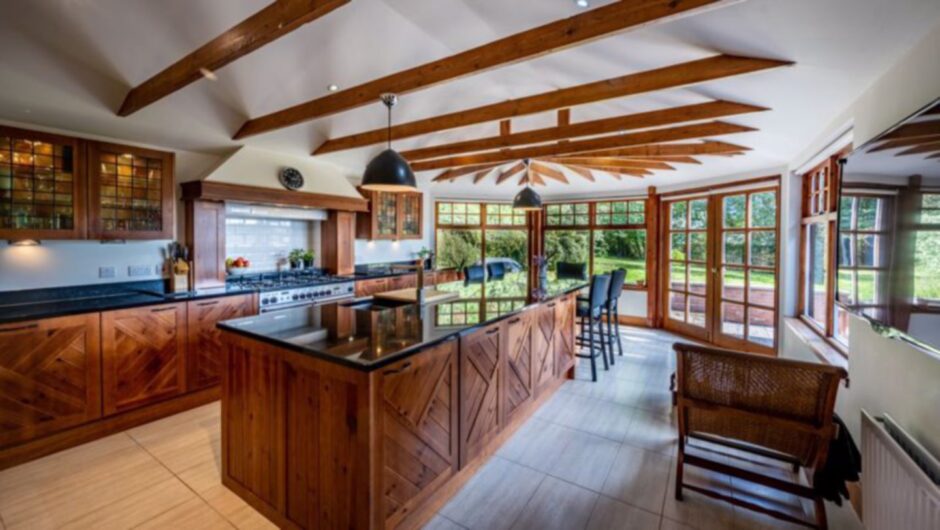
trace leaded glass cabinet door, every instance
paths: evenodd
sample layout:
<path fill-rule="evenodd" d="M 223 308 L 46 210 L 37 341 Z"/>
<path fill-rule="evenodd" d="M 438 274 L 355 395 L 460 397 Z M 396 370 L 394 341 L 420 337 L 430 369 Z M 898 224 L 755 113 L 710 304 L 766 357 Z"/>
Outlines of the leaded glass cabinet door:
<path fill-rule="evenodd" d="M 134 147 L 102 143 L 91 143 L 88 147 L 90 183 L 89 193 L 91 210 L 90 221 L 90 236 L 99 239 L 170 239 L 173 235 L 174 207 L 174 154 Z"/>
<path fill-rule="evenodd" d="M 422 236 L 422 193 L 409 193 L 400 193 L 398 198 L 400 211 L 399 217 L 401 222 L 400 239 L 420 239 Z"/>
<path fill-rule="evenodd" d="M 388 192 L 376 192 L 374 201 L 377 210 L 376 225 L 376 239 L 398 239 L 398 229 L 399 215 L 398 204 L 399 194 Z"/>
<path fill-rule="evenodd" d="M 18 240 L 23 239 L 83 239 L 86 233 L 84 160 L 81 143 L 78 139 L 0 126 L 0 239 Z"/>

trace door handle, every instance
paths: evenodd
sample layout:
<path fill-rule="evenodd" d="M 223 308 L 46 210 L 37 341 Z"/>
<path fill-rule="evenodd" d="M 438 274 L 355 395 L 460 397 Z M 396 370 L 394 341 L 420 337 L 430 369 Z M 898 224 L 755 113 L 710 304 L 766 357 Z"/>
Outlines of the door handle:
<path fill-rule="evenodd" d="M 177 308 L 175 306 L 172 306 L 168 307 L 152 309 L 151 312 L 154 313 L 169 311 L 174 310 Z"/>
<path fill-rule="evenodd" d="M 197 303 L 198 306 L 210 306 L 218 304 L 218 300 L 214 301 Z"/>
<path fill-rule="evenodd" d="M 400 368 L 383 371 L 383 375 L 392 375 L 400 373 L 405 371 L 411 367 L 412 363 L 410 361 L 406 361 Z"/>
<path fill-rule="evenodd" d="M 509 321 L 508 324 L 511 325 L 518 323 L 521 321 L 521 317 L 517 317 Z"/>

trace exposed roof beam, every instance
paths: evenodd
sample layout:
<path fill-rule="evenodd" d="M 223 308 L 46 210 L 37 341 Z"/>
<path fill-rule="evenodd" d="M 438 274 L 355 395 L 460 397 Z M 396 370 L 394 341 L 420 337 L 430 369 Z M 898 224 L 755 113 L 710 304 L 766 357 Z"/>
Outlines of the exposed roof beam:
<path fill-rule="evenodd" d="M 552 179 L 565 184 L 569 184 L 568 180 L 561 171 L 560 171 L 537 162 L 532 162 L 530 166 L 532 170 L 533 170 L 540 174 L 541 176 Z"/>
<path fill-rule="evenodd" d="M 591 182 L 595 182 L 596 180 L 591 170 L 586 168 L 579 167 L 566 164 L 559 164 L 580 176 Z"/>
<path fill-rule="evenodd" d="M 439 175 L 435 177 L 432 181 L 437 182 L 455 179 L 462 176 L 479 171 L 488 170 L 501 165 L 501 163 L 489 163 L 474 165 L 458 168 L 454 168 L 443 172 Z"/>
<path fill-rule="evenodd" d="M 751 148 L 718 141 L 705 141 L 700 143 L 651 145 L 594 150 L 579 156 L 636 157 L 652 157 L 657 158 L 662 157 L 695 155 L 715 155 L 743 153 Z"/>
<path fill-rule="evenodd" d="M 127 116 L 173 93 L 248 54 L 351 1 L 349 0 L 277 0 L 205 44 L 129 91 L 117 113 L 121 116 Z"/>
<path fill-rule="evenodd" d="M 880 140 L 889 140 L 903 138 L 910 138 L 940 135 L 940 119 L 933 121 L 926 121 L 916 122 L 900 126 L 894 130 L 882 136 Z"/>
<path fill-rule="evenodd" d="M 868 152 L 875 152 L 916 145 L 926 142 L 933 141 L 940 141 L 940 135 L 932 135 L 930 136 L 924 136 L 909 138 L 900 138 L 883 142 L 869 149 Z"/>
<path fill-rule="evenodd" d="M 606 172 L 616 177 L 620 175 L 626 175 L 638 177 L 653 175 L 652 170 L 642 169 L 632 169 L 611 167 L 587 165 L 585 166 L 580 166 L 590 170 Z"/>
<path fill-rule="evenodd" d="M 935 142 L 923 143 L 906 150 L 899 152 L 894 156 L 901 156 L 925 153 L 930 153 L 934 151 L 940 150 L 940 140 Z"/>
<path fill-rule="evenodd" d="M 449 168 L 477 164 L 508 161 L 525 158 L 534 158 L 586 152 L 619 147 L 653 144 L 743 132 L 748 132 L 757 130 L 749 127 L 718 121 L 674 127 L 621 135 L 616 135 L 592 139 L 568 142 L 560 145 L 553 144 L 502 150 L 469 155 L 415 162 L 411 166 L 414 171 Z"/>
<path fill-rule="evenodd" d="M 476 151 L 546 142 L 621 131 L 648 128 L 673 124 L 711 119 L 746 113 L 769 110 L 763 107 L 725 101 L 710 102 L 595 120 L 569 125 L 562 125 L 541 129 L 460 142 L 444 145 L 411 150 L 402 152 L 402 156 L 411 161 L 420 160 Z"/>
<path fill-rule="evenodd" d="M 652 0 L 639 2 L 631 0 L 612 3 L 583 13 L 509 36 L 456 54 L 395 73 L 269 114 L 246 121 L 233 138 L 238 139 L 286 127 L 376 102 L 382 93 L 393 92 L 401 95 L 447 81 L 554 52 L 625 30 L 668 20 L 678 15 L 691 13 L 702 8 L 728 2 L 724 0 Z"/>
<path fill-rule="evenodd" d="M 622 97 L 691 85 L 717 79 L 725 78 L 793 64 L 793 62 L 725 55 L 718 55 L 707 58 L 683 63 L 521 98 L 482 106 L 397 125 L 391 128 L 392 139 L 401 139 L 476 124 Z M 318 147 L 313 154 L 322 154 L 386 142 L 387 128 L 383 128 L 329 140 Z"/>
<path fill-rule="evenodd" d="M 647 169 L 674 170 L 674 167 L 664 162 L 656 161 L 635 161 L 604 157 L 572 157 L 562 158 L 550 158 L 549 160 L 563 164 L 590 165 L 624 168 Z"/>
<path fill-rule="evenodd" d="M 505 181 L 511 178 L 515 175 L 522 171 L 526 168 L 524 162 L 518 162 L 517 164 L 508 169 L 504 171 L 497 177 L 496 182 L 497 185 L 501 184 Z"/>

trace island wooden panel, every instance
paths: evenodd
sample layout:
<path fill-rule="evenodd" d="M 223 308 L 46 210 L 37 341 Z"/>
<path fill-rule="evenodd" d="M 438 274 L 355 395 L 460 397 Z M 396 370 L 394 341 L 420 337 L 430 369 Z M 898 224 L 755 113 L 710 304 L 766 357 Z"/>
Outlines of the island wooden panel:
<path fill-rule="evenodd" d="M 554 344 L 556 376 L 560 377 L 566 374 L 576 363 L 575 328 L 575 309 L 576 299 L 575 295 L 568 295 L 559 299 L 554 309 L 555 327 L 555 334 Z"/>
<path fill-rule="evenodd" d="M 355 294 L 357 297 L 370 296 L 376 294 L 393 290 L 390 285 L 390 278 L 376 278 L 378 279 L 357 280 L 355 283 Z"/>
<path fill-rule="evenodd" d="M 503 342 L 504 327 L 501 322 L 482 329 L 460 339 L 460 438 L 460 463 L 462 467 L 482 452 L 487 443 L 498 433 L 502 426 L 501 407 L 500 372 L 504 361 L 505 349 Z"/>
<path fill-rule="evenodd" d="M 96 313 L 0 325 L 0 426 L 0 448 L 101 417 L 100 387 L 99 319 Z"/>
<path fill-rule="evenodd" d="M 555 353 L 556 323 L 555 308 L 558 301 L 553 301 L 536 308 L 535 323 L 533 327 L 533 343 L 535 372 L 534 377 L 535 394 L 539 395 L 546 387 L 550 386 L 556 375 L 555 365 L 556 357 Z"/>
<path fill-rule="evenodd" d="M 186 358 L 187 390 L 191 391 L 218 385 L 221 380 L 221 370 L 224 351 L 221 339 L 221 331 L 216 326 L 217 322 L 248 316 L 254 314 L 251 294 L 216 298 L 209 300 L 187 302 L 187 343 Z"/>
<path fill-rule="evenodd" d="M 120 412 L 169 398 L 183 393 L 186 385 L 185 348 L 186 335 L 185 304 L 179 303 L 103 312 L 101 324 L 102 336 L 102 392 L 105 415 Z"/>
<path fill-rule="evenodd" d="M 573 342 L 574 317 L 570 294 L 489 325 L 460 338 L 434 345 L 376 371 L 363 372 L 229 332 L 222 331 L 225 355 L 222 390 L 222 474 L 224 484 L 281 528 L 355 528 L 359 529 L 420 528 L 542 402 L 548 399 L 570 372 L 554 370 L 556 356 L 570 354 L 555 344 Z M 535 357 L 549 364 L 538 395 L 535 390 Z M 545 319 L 545 332 L 536 324 Z"/>

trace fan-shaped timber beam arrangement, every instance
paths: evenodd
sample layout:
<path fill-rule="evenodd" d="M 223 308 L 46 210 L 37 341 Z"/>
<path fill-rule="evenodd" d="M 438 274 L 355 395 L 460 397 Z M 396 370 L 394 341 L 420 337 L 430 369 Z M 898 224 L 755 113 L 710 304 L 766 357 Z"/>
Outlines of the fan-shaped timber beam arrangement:
<path fill-rule="evenodd" d="M 940 120 L 925 120 L 904 125 L 880 137 L 877 142 L 868 152 L 875 152 L 901 149 L 893 156 L 922 156 L 927 159 L 940 159 Z M 932 115 L 937 113 L 938 109 L 933 109 L 924 115 Z"/>
<path fill-rule="evenodd" d="M 235 133 L 234 140 L 283 128 L 373 103 L 385 92 L 405 94 L 447 81 L 558 51 L 633 28 L 644 27 L 670 20 L 680 15 L 693 13 L 709 7 L 732 3 L 728 0 L 627 0 L 616 2 L 567 18 L 514 34 L 480 46 L 346 89 L 249 120 Z"/>

